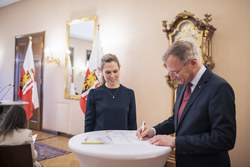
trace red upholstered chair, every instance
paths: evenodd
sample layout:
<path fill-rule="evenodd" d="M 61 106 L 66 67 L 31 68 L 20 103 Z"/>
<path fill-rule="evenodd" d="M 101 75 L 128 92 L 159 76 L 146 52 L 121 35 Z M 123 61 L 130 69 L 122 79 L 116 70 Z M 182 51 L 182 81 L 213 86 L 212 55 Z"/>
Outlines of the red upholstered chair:
<path fill-rule="evenodd" d="M 3 167 L 33 167 L 33 163 L 31 149 L 31 145 L 29 144 L 25 144 L 21 145 L 4 145 L 0 146 L 0 166 Z"/>

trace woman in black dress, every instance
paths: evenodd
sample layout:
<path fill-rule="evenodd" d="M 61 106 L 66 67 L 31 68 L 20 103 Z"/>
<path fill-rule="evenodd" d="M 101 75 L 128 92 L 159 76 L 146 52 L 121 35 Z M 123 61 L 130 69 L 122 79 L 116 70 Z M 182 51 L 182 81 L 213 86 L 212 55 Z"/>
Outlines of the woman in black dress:
<path fill-rule="evenodd" d="M 104 81 L 104 83 L 99 87 L 95 89 L 91 89 L 88 95 L 86 108 L 85 123 L 85 132 L 95 131 L 100 130 L 137 130 L 136 115 L 136 108 L 134 91 L 120 84 L 119 80 L 120 70 L 120 66 L 119 61 L 115 55 L 111 54 L 107 54 L 102 57 L 101 62 L 101 69 Z"/>

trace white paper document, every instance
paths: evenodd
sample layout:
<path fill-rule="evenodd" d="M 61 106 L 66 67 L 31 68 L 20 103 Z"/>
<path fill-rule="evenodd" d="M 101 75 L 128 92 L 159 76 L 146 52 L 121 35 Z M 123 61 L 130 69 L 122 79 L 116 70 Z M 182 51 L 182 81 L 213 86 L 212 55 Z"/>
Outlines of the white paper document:
<path fill-rule="evenodd" d="M 37 134 L 36 134 L 32 136 L 33 140 L 33 143 L 35 143 L 37 136 Z"/>
<path fill-rule="evenodd" d="M 109 144 L 136 144 L 144 142 L 148 142 L 146 141 L 141 141 L 137 138 L 136 133 L 135 131 L 106 131 L 102 133 L 98 133 L 98 137 L 97 135 L 93 133 L 94 134 L 86 134 L 86 137 L 82 140 L 84 140 L 83 143 L 88 143 Z"/>
<path fill-rule="evenodd" d="M 134 132 L 123 131 L 125 132 L 121 131 L 111 131 L 113 132 L 109 132 L 108 134 L 115 145 L 116 144 L 133 144 L 142 142 L 137 138 L 137 137 L 135 132 L 133 131 Z"/>

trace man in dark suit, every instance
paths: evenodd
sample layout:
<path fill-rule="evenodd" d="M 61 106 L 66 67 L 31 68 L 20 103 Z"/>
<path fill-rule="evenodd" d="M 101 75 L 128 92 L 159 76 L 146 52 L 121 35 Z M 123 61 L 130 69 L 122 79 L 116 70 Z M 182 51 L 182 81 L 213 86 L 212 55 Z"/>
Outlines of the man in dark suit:
<path fill-rule="evenodd" d="M 201 63 L 197 49 L 191 42 L 185 41 L 177 41 L 171 45 L 163 56 L 163 60 L 166 65 L 167 69 L 172 80 L 178 81 L 179 85 L 177 91 L 176 101 L 173 110 L 174 115 L 152 128 L 142 130 L 142 128 L 138 128 L 136 135 L 144 140 L 151 138 L 149 142 L 154 145 L 169 146 L 176 149 L 176 167 L 230 167 L 230 160 L 228 152 L 230 150 L 234 147 L 236 136 L 235 103 L 234 91 L 227 81 L 213 73 Z M 176 137 L 168 135 L 176 132 Z"/>

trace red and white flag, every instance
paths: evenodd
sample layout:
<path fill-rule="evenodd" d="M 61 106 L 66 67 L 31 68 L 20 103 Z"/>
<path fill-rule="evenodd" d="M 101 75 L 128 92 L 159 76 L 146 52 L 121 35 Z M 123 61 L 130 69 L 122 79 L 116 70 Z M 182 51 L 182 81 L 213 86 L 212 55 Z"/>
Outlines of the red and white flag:
<path fill-rule="evenodd" d="M 39 107 L 38 95 L 36 79 L 35 74 L 34 62 L 32 48 L 32 41 L 30 40 L 25 57 L 23 66 L 21 74 L 19 90 L 18 89 L 18 94 L 22 100 L 22 101 L 29 102 L 29 104 L 23 105 L 24 108 L 26 112 L 26 116 L 28 120 L 32 117 L 33 113 L 33 110 Z"/>
<path fill-rule="evenodd" d="M 86 110 L 86 107 L 87 97 L 90 90 L 96 88 L 100 83 L 101 78 L 100 65 L 100 61 L 103 55 L 103 53 L 100 40 L 99 30 L 97 30 L 96 38 L 94 42 L 92 51 L 90 57 L 89 62 L 89 66 L 86 73 L 84 82 L 83 86 L 82 91 L 80 102 L 80 106 L 84 114 L 85 114 Z"/>

